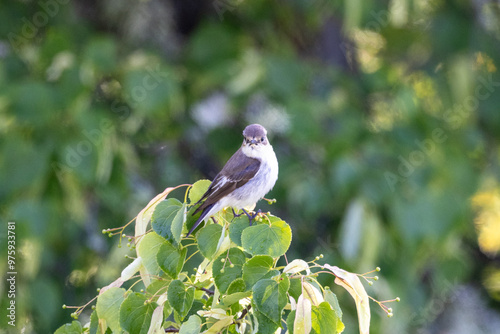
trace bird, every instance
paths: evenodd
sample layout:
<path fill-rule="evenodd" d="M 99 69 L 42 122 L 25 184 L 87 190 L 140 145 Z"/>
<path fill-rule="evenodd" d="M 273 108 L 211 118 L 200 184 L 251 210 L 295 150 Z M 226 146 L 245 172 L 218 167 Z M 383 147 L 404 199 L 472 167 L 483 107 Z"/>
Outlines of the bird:
<path fill-rule="evenodd" d="M 274 151 L 267 137 L 267 131 L 261 124 L 250 124 L 243 131 L 243 142 L 240 148 L 234 153 L 214 179 L 207 190 L 195 205 L 202 204 L 193 212 L 193 216 L 200 212 L 201 214 L 186 236 L 190 235 L 202 222 L 207 220 L 221 210 L 228 207 L 238 210 L 242 209 L 251 221 L 254 217 L 250 216 L 244 208 L 249 208 L 253 209 L 258 201 L 264 197 L 274 186 L 278 178 L 278 162 Z"/>

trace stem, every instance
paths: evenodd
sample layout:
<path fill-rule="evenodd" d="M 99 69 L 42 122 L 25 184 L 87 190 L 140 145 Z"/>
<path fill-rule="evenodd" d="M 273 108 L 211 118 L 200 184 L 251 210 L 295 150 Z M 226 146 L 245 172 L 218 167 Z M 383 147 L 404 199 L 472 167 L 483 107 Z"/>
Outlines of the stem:
<path fill-rule="evenodd" d="M 196 288 L 205 292 L 210 295 L 214 295 L 214 291 L 210 290 L 206 288 L 200 287 L 196 287 Z"/>
<path fill-rule="evenodd" d="M 275 198 L 273 199 L 261 198 L 269 203 L 267 204 L 271 204 L 270 205 L 276 202 L 277 200 Z"/>
<path fill-rule="evenodd" d="M 149 299 L 151 301 L 156 297 L 164 293 L 164 292 L 159 293 L 161 292 L 160 291 L 169 289 L 168 288 L 168 286 L 165 287 L 162 287 L 155 292 L 156 293 L 152 295 Z"/>
<path fill-rule="evenodd" d="M 250 309 L 251 309 L 251 304 L 249 304 L 242 312 L 241 316 L 237 319 L 239 320 L 243 319 L 247 314 Z"/>
<path fill-rule="evenodd" d="M 142 277 L 139 276 L 141 275 L 135 277 L 140 279 L 138 279 L 138 280 L 131 284 L 131 285 L 128 290 L 128 291 L 132 291 L 132 288 L 138 283 L 142 281 Z"/>
<path fill-rule="evenodd" d="M 188 185 L 188 186 L 185 193 L 184 202 L 185 203 L 187 202 L 187 198 L 189 190 L 192 188 L 192 185 Z"/>
<path fill-rule="evenodd" d="M 185 263 L 190 260 L 193 256 L 199 252 L 199 250 L 195 251 L 193 254 L 192 253 L 186 261 L 185 259 L 185 262 L 183 263 Z"/>

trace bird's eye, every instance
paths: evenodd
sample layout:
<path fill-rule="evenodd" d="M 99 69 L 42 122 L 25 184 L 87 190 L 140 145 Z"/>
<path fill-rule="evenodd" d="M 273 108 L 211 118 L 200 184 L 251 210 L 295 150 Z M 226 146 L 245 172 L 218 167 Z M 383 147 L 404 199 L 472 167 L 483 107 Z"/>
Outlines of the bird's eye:
<path fill-rule="evenodd" d="M 266 138 L 262 137 L 261 138 L 261 142 L 264 142 L 264 139 Z"/>

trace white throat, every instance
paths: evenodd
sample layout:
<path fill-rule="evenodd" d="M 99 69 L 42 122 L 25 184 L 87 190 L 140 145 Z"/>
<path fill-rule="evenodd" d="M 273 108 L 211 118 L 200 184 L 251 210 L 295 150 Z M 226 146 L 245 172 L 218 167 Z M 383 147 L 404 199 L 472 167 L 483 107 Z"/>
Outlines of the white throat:
<path fill-rule="evenodd" d="M 274 152 L 272 147 L 269 143 L 268 145 L 262 146 L 257 146 L 253 148 L 251 146 L 247 145 L 243 145 L 242 148 L 242 152 L 248 157 L 257 159 L 261 161 L 262 162 L 267 163 L 268 161 L 269 155 L 274 156 Z"/>

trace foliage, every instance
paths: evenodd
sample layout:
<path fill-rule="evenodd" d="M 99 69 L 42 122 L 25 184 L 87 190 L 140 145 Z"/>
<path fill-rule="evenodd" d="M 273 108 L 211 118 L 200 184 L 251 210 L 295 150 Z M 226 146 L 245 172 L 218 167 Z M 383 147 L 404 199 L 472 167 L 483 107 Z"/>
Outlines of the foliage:
<path fill-rule="evenodd" d="M 188 210 L 195 205 L 201 193 L 208 189 L 208 182 L 202 180 L 189 187 L 183 204 L 174 198 L 165 199 L 174 188 L 168 188 L 152 200 L 136 218 L 136 235 L 128 238 L 134 241 L 129 246 L 136 251 L 138 257 L 123 270 L 121 276 L 112 283 L 100 290 L 95 309 L 88 324 L 83 326 L 77 321 L 61 326 L 56 333 L 105 333 L 109 329 L 114 333 L 126 332 L 140 334 L 178 332 L 187 334 L 210 333 L 253 333 L 268 334 L 277 333 L 286 324 L 289 333 L 323 333 L 334 334 L 343 332 L 342 313 L 335 294 L 327 287 L 323 287 L 317 279 L 319 273 L 328 273 L 336 277 L 335 282 L 350 292 L 358 309 L 360 333 L 369 333 L 370 321 L 369 298 L 359 278 L 372 282 L 366 274 L 359 276 L 327 264 L 321 265 L 317 262 L 323 255 L 308 263 L 299 259 L 294 260 L 283 267 L 278 265 L 279 258 L 285 255 L 291 243 L 292 233 L 288 224 L 270 213 L 258 215 L 251 226 L 247 218 L 223 211 L 219 213 L 203 227 L 198 230 L 195 237 L 181 237 L 189 231 L 186 223 Z M 185 266 L 191 257 L 195 256 L 198 252 L 202 255 L 193 271 Z M 106 229 L 104 233 L 125 237 L 124 228 Z M 231 226 L 245 220 L 246 227 L 239 226 L 236 233 L 230 233 Z M 81 307 L 69 307 L 78 309 L 71 315 L 76 319 L 88 304 Z M 135 280 L 128 290 L 120 287 L 129 280 Z M 150 222 L 144 216 L 151 217 L 152 230 L 143 233 Z M 137 293 L 131 288 L 138 285 L 145 287 Z M 392 312 L 382 302 L 378 302 L 392 317 Z"/>
<path fill-rule="evenodd" d="M 16 284 L 16 327 L 10 328 L 7 317 L 0 318 L 0 327 L 10 333 L 50 333 L 66 321 L 70 311 L 59 308 L 63 301 L 75 305 L 94 296 L 96 287 L 107 285 L 125 266 L 126 247 L 116 248 L 117 239 L 106 239 L 97 231 L 126 222 L 168 184 L 191 183 L 200 178 L 212 179 L 239 145 L 243 127 L 256 121 L 266 126 L 280 165 L 279 179 L 270 196 L 279 199 L 272 211 L 290 225 L 295 235 L 287 254 L 288 258 L 311 258 L 323 252 L 326 261 L 353 272 L 364 272 L 378 265 L 384 268 L 384 295 L 400 294 L 407 303 L 398 303 L 397 318 L 372 317 L 372 332 L 394 334 L 434 330 L 436 319 L 471 319 L 463 315 L 445 316 L 461 285 L 480 291 L 485 304 L 498 310 L 500 299 L 498 257 L 500 249 L 499 189 L 500 79 L 500 25 L 498 4 L 493 1 L 450 0 L 282 1 L 161 1 L 17 0 L 1 2 L 0 17 L 0 213 L 3 222 L 16 221 L 16 263 L 19 275 Z M 346 320 L 357 315 L 348 293 L 337 293 Z M 236 219 L 229 227 L 230 238 L 241 248 L 241 231 L 247 224 Z M 0 309 L 8 308 L 7 284 L 0 284 Z M 6 229 L 0 232 L 0 258 L 7 258 Z M 201 251 L 203 256 L 214 257 L 217 245 L 209 244 Z M 317 277 L 324 286 L 334 282 L 331 274 Z M 164 272 L 152 257 L 146 268 Z M 175 273 L 175 260 L 162 265 Z M 6 272 L 7 261 L 0 261 L 0 272 Z M 267 203 L 259 202 L 258 208 L 268 211 Z M 218 231 L 206 230 L 205 240 Z M 91 319 L 89 309 L 79 319 Z M 449 328 L 440 328 L 444 332 L 457 332 Z"/>

